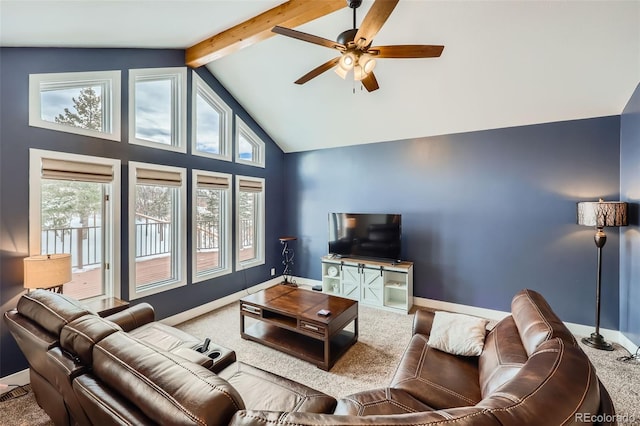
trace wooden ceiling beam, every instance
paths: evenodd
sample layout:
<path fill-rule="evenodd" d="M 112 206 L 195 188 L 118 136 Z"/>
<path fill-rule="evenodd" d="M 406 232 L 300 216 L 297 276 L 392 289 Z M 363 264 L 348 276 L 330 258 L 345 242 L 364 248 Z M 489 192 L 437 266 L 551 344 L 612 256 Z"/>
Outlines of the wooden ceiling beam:
<path fill-rule="evenodd" d="M 198 43 L 186 49 L 185 60 L 187 65 L 195 68 L 206 64 L 243 48 L 254 44 L 274 35 L 272 28 L 276 25 L 293 28 L 348 6 L 345 0 L 290 0 L 267 11 Z"/>

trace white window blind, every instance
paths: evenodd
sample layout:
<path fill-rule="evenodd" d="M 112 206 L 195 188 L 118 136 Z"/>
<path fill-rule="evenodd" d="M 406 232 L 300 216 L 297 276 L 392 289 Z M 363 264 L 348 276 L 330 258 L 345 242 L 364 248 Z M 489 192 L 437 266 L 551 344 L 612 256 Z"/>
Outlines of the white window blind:
<path fill-rule="evenodd" d="M 197 188 L 216 189 L 221 189 L 225 190 L 230 187 L 229 178 L 220 176 L 201 175 L 197 175 Z"/>
<path fill-rule="evenodd" d="M 263 185 L 261 181 L 256 181 L 244 179 L 240 179 L 239 182 L 239 190 L 243 192 L 247 192 L 258 193 L 263 191 Z"/>
<path fill-rule="evenodd" d="M 182 180 L 180 172 L 175 172 L 158 170 L 141 168 L 136 168 L 136 184 L 143 185 L 165 186 L 178 187 L 182 186 Z"/>
<path fill-rule="evenodd" d="M 66 180 L 77 181 L 107 183 L 113 181 L 114 175 L 113 167 L 111 165 L 90 163 L 56 159 L 43 158 L 41 162 L 41 178 L 46 179 Z"/>

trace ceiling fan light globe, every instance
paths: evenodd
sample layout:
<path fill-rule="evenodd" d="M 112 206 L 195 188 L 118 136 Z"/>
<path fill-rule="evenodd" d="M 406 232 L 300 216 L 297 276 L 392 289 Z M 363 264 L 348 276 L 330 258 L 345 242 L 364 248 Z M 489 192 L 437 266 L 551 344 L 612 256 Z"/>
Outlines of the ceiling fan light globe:
<path fill-rule="evenodd" d="M 365 72 L 362 66 L 358 65 L 357 64 L 354 68 L 354 80 L 359 81 L 363 80 L 367 75 L 368 73 Z"/>
<path fill-rule="evenodd" d="M 376 65 L 376 60 L 370 55 L 365 54 L 361 56 L 359 60 L 359 64 L 362 68 L 365 74 L 367 74 L 373 71 Z"/>
<path fill-rule="evenodd" d="M 356 61 L 355 62 L 355 57 L 353 53 L 350 52 L 343 54 L 341 58 L 338 66 L 346 71 L 348 71 L 353 68 L 354 65 Z"/>
<path fill-rule="evenodd" d="M 336 66 L 335 69 L 336 74 L 338 74 L 342 79 L 346 79 L 346 77 L 349 71 L 348 69 L 345 69 L 340 66 Z"/>

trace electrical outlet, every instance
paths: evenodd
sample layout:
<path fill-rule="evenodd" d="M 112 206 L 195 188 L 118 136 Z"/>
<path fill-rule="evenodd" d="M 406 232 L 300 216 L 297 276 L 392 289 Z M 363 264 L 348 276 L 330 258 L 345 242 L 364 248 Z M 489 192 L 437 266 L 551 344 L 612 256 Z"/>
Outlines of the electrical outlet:
<path fill-rule="evenodd" d="M 275 276 L 276 274 L 276 268 L 271 268 L 271 276 Z"/>

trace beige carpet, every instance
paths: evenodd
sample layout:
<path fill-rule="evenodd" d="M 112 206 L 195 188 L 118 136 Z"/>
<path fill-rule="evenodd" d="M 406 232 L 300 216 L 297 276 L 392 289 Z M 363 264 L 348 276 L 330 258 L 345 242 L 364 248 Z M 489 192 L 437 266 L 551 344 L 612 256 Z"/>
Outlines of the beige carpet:
<path fill-rule="evenodd" d="M 234 303 L 179 325 L 178 327 L 201 338 L 210 337 L 212 340 L 236 351 L 239 360 L 276 373 L 315 388 L 338 398 L 356 392 L 388 385 L 411 335 L 412 315 L 406 315 L 360 306 L 359 311 L 359 341 L 336 364 L 328 373 L 308 363 L 259 344 L 241 339 L 239 333 L 239 316 L 238 305 Z M 588 347 L 583 348 L 594 364 L 600 378 L 612 396 L 617 413 L 636 420 L 631 424 L 640 425 L 640 362 L 622 363 L 615 358 L 630 354 L 617 344 L 614 352 L 599 351 Z M 0 403 L 1 425 L 52 425 L 35 401 L 30 392 L 27 396 Z"/>

